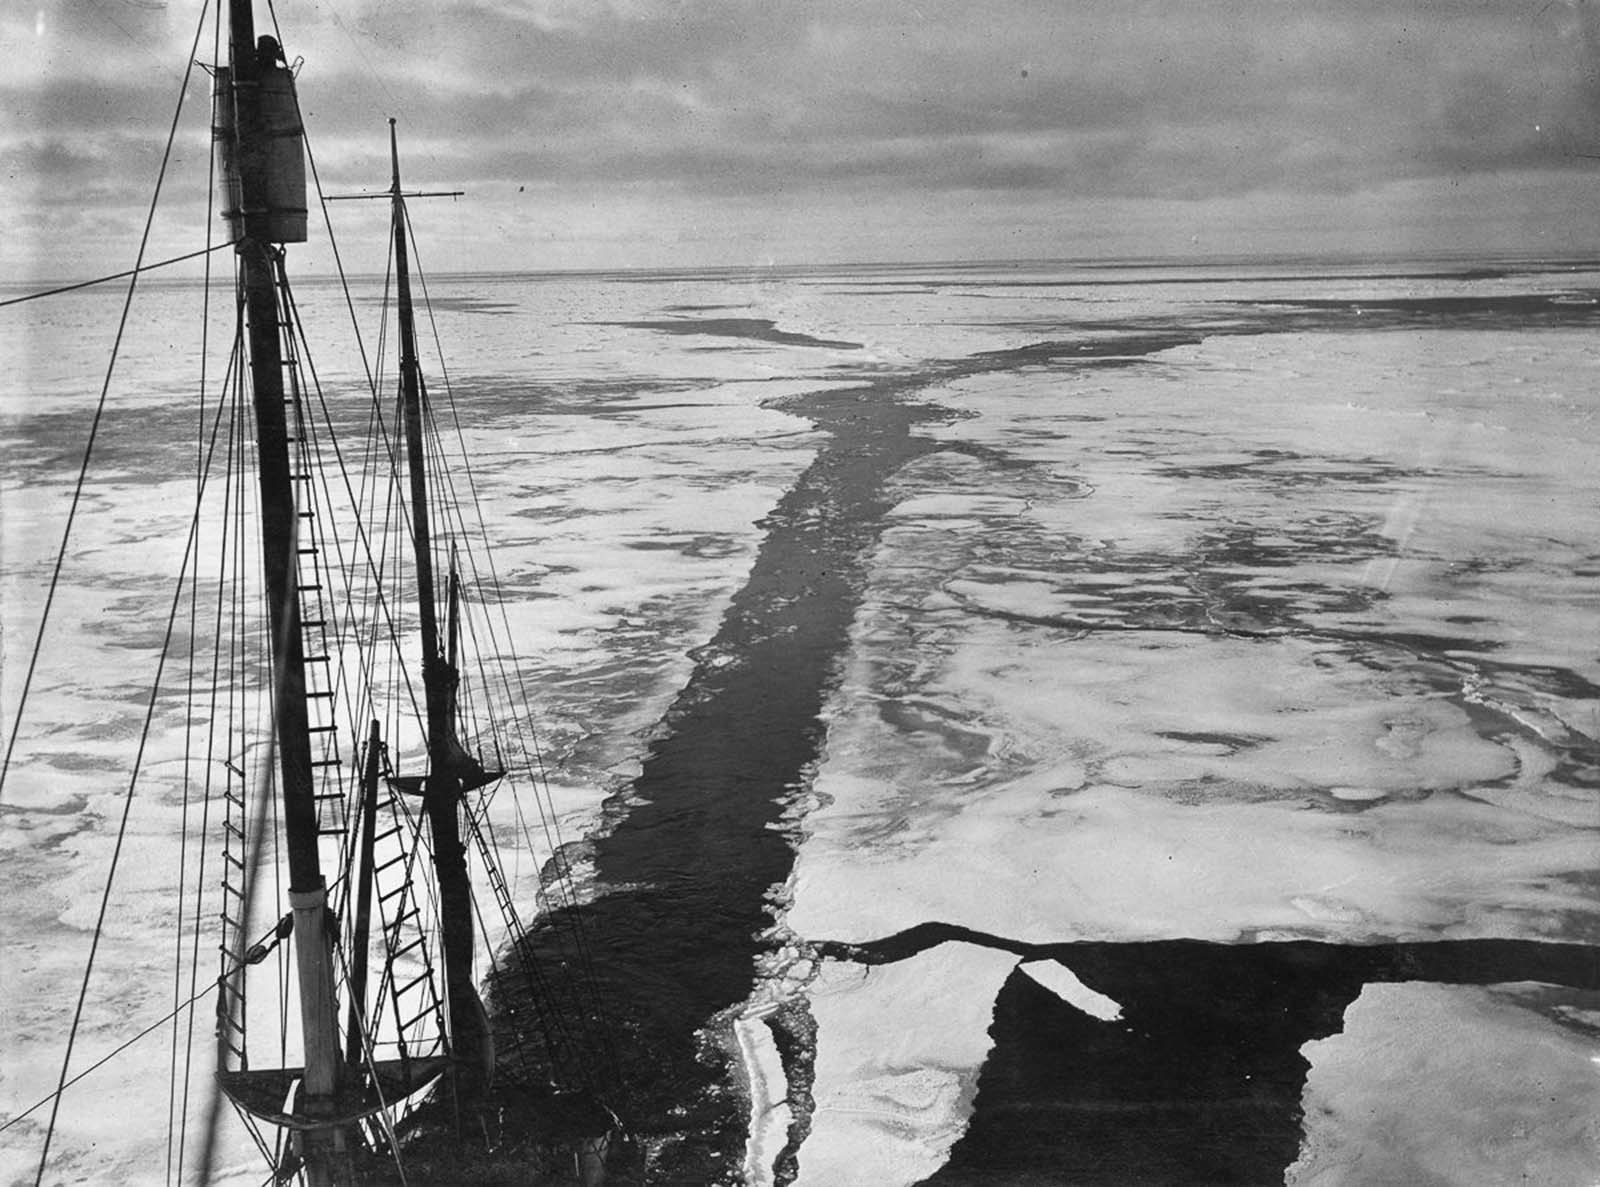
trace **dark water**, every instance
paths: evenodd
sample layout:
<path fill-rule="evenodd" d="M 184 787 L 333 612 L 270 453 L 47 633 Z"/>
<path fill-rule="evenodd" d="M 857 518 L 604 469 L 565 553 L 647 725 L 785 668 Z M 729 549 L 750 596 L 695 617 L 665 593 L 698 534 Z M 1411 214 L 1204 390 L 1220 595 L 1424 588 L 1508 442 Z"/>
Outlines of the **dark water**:
<path fill-rule="evenodd" d="M 1442 320 L 1521 327 L 1594 322 L 1595 307 L 1542 297 L 1264 302 L 1232 307 L 1225 326 L 1151 321 L 1088 337 L 1068 331 L 1019 350 L 988 352 L 910 373 L 862 373 L 864 385 L 800 397 L 782 405 L 827 433 L 816 460 L 772 512 L 755 566 L 663 723 L 633 786 L 608 806 L 608 824 L 588 852 L 599 891 L 582 924 L 617 1058 L 606 1088 L 632 1139 L 613 1162 L 614 1182 L 737 1182 L 748 1126 L 724 1025 L 750 996 L 773 917 L 771 893 L 789 877 L 795 857 L 784 816 L 823 755 L 822 707 L 837 683 L 896 471 L 925 452 L 963 448 L 918 437 L 914 427 L 955 414 L 918 398 L 932 384 L 1024 367 L 1136 366 L 1152 353 L 1218 333 L 1415 327 Z M 1019 972 L 999 992 L 971 1124 L 931 1183 L 1278 1183 L 1301 1147 L 1306 1042 L 1340 1032 L 1345 1010 L 1368 983 L 1409 980 L 1461 984 L 1539 981 L 1586 991 L 1600 990 L 1600 963 L 1592 946 L 1511 940 L 1352 945 L 1288 942 L 1225 945 L 1186 941 L 1026 945 L 930 923 L 871 945 L 819 945 L 816 955 L 871 964 L 900 959 L 952 938 L 1059 961 L 1123 1006 L 1123 1021 L 1107 1025 L 1072 1007 Z M 770 1019 L 788 1076 L 795 1119 L 776 1177 L 787 1182 L 809 1125 L 812 1029 L 801 1003 Z M 636 327 L 803 343 L 767 322 L 685 319 Z M 563 960 L 554 941 L 574 925 L 562 916 L 541 921 L 528 950 L 545 963 Z M 1461 650 L 1466 641 L 1443 637 L 1400 640 L 1421 659 Z M 1271 618 L 1269 605 L 1235 606 L 1247 625 Z M 1291 469 L 1296 459 L 1275 455 L 1242 464 Z M 1350 482 L 1388 482 L 1393 474 L 1348 474 Z M 1199 482 L 1211 475 L 1173 470 L 1176 477 Z"/>
<path fill-rule="evenodd" d="M 1356 945 L 1285 941 L 1234 945 L 1189 941 L 1026 945 L 949 926 L 930 925 L 867 945 L 825 948 L 819 953 L 874 964 L 905 959 L 940 943 L 962 941 L 1062 963 L 1088 987 L 1121 1004 L 1120 1019 L 1105 1022 L 1075 1008 L 1019 970 L 1011 973 L 998 997 L 990 1033 L 994 1046 L 981 1072 L 972 1122 L 931 1184 L 1164 1184 L 1280 1182 L 1301 1148 L 1306 1062 L 1301 1047 L 1342 1030 L 1345 1011 L 1368 984 L 1405 981 L 1478 985 L 1531 981 L 1589 991 L 1600 990 L 1600 950 L 1586 945 L 1503 940 Z"/>
<path fill-rule="evenodd" d="M 969 377 L 1131 375 L 1170 369 L 1152 355 L 1219 336 L 1449 329 L 1508 335 L 1536 356 L 1541 336 L 1590 334 L 1600 323 L 1595 291 L 1396 297 L 1395 282 L 1434 283 L 1438 272 L 1387 273 L 1379 298 L 1265 296 L 1255 285 L 1323 282 L 1324 275 L 1231 276 L 1225 296 L 1161 292 L 1161 285 L 1217 286 L 1216 276 L 1008 281 L 949 270 L 924 280 L 820 277 L 830 326 L 861 324 L 863 330 L 818 330 L 720 287 L 735 303 L 604 309 L 585 326 L 625 326 L 709 364 L 708 343 L 782 381 L 816 383 L 817 354 L 791 372 L 771 362 L 776 352 L 848 351 L 832 364 L 841 386 L 781 403 L 821 431 L 818 457 L 767 517 L 757 562 L 657 732 L 638 781 L 609 805 L 606 825 L 583 857 L 600 893 L 592 909 L 540 921 L 530 952 L 541 959 L 533 986 L 512 975 L 493 988 L 502 1023 L 540 1017 L 548 1050 L 502 1043 L 508 1085 L 592 1081 L 625 1121 L 631 1140 L 614 1159 L 615 1182 L 711 1183 L 736 1178 L 748 1123 L 726 1022 L 750 997 L 797 845 L 794 815 L 827 751 L 822 711 L 837 690 L 902 475 L 933 450 L 977 460 L 986 479 L 1027 470 L 1021 458 L 959 440 L 959 417 L 935 389 Z M 1362 986 L 1397 981 L 1566 985 L 1578 1013 L 1597 1010 L 1593 911 L 1575 907 L 1563 918 L 1541 906 L 1528 916 L 1568 944 L 1491 940 L 1435 944 L 1324 944 L 1184 942 L 1029 945 L 932 921 L 872 944 L 818 944 L 807 956 L 862 966 L 900 960 L 950 939 L 1061 962 L 1124 1007 L 1122 1023 L 1101 1023 L 1014 972 L 991 1003 L 991 1042 L 966 1132 L 932 1182 L 1277 1182 L 1302 1139 L 1306 1041 L 1337 1033 Z M 973 544 L 972 555 L 1006 581 L 1022 568 L 1085 584 L 1115 612 L 1080 616 L 1073 600 L 961 605 L 963 621 L 1027 632 L 1176 632 L 1255 639 L 1316 636 L 1347 645 L 1340 659 L 1408 676 L 1470 716 L 1483 737 L 1533 736 L 1500 708 L 1461 696 L 1463 676 L 1475 675 L 1512 706 L 1600 701 L 1586 670 L 1588 633 L 1541 656 L 1500 622 L 1441 615 L 1360 631 L 1326 625 L 1335 616 L 1376 617 L 1383 593 L 1335 581 L 1259 582 L 1322 561 L 1352 566 L 1396 552 L 1372 501 L 1307 516 L 1318 498 L 1440 480 L 1437 472 L 1343 449 L 1229 449 L 1225 425 L 1193 452 L 1164 431 L 1115 441 L 1152 474 L 1223 500 L 1244 484 L 1287 510 L 1265 525 L 1218 520 L 1187 556 L 1129 543 L 1091 556 L 1053 527 Z M 18 1031 L 15 1084 L 50 1063 L 79 970 L 39 938 L 63 935 L 57 896 L 81 889 L 79 844 L 52 823 L 94 802 L 93 822 L 121 810 L 121 779 L 89 781 L 87 771 L 123 769 L 106 756 L 108 740 L 135 731 L 148 689 L 120 682 L 121 663 L 101 681 L 112 711 L 85 716 L 74 672 L 61 733 L 44 752 L 69 800 L 5 806 L 8 820 L 44 821 L 39 838 L 7 841 L 19 946 L 17 1002 L 52 1054 Z M 100 471 L 128 490 L 91 490 L 86 498 L 128 515 L 112 532 L 156 553 L 154 522 L 137 489 L 190 471 L 198 452 L 192 384 L 164 377 L 109 410 L 95 453 Z M 575 352 L 536 377 L 515 350 L 473 413 L 512 439 L 533 411 L 626 419 L 645 409 L 636 392 L 687 400 L 709 382 L 677 358 L 670 379 L 635 359 L 603 356 L 628 374 L 600 377 Z M 95 392 L 72 384 L 25 389 L 0 445 L 22 510 L 56 511 L 78 466 Z M 153 653 L 167 582 L 107 554 L 88 572 L 115 592 L 62 651 L 70 663 L 109 647 Z M 767 1021 L 784 1062 L 794 1120 L 776 1178 L 792 1177 L 811 1123 L 815 1029 L 802 996 Z M 900 358 L 944 351 L 937 326 L 981 328 L 967 341 L 1026 340 L 1031 345 L 901 365 L 870 361 L 883 334 L 843 298 L 866 300 L 888 325 L 906 305 L 922 317 Z M 1579 731 L 1543 721 L 1539 752 L 1553 761 L 1541 778 L 1579 804 L 1600 785 L 1600 749 Z M 1122 408 L 1075 402 L 1085 383 L 1061 400 L 1042 436 L 1112 435 Z M 887 700 L 882 713 L 895 729 L 958 734 L 965 721 L 935 705 Z M 1564 555 L 1565 539 L 1551 549 L 1464 556 L 1456 572 L 1490 579 Z M 1262 741 L 1242 730 L 1178 726 L 1159 735 L 1183 744 L 1247 752 Z M 517 304 L 467 295 L 452 304 L 521 344 Z M 1070 291 L 1143 285 L 1154 294 L 1125 317 Z M 1564 611 L 1600 573 L 1596 552 L 1548 577 L 1574 582 L 1549 603 Z M 159 1145 L 160 1109 L 124 1096 L 128 1128 Z M 1593 870 L 1573 872 L 1570 896 L 1532 887 L 1542 903 L 1593 897 Z M 129 933 L 146 943 L 147 897 L 128 893 Z M 161 318 L 145 354 L 166 360 L 174 319 Z M 87 349 L 90 337 L 65 325 L 47 353 Z M 115 964 L 120 992 L 143 956 L 128 942 Z M 1359 817 L 1371 803 L 1322 799 L 1314 809 Z M 1516 274 L 1478 269 L 1447 280 L 1511 284 Z M 171 839 L 144 837 L 165 868 Z M 1281 416 L 1295 415 L 1291 379 L 1284 379 Z M 599 984 L 603 1006 L 565 986 Z M 1037 296 L 1005 305 L 1005 289 Z M 136 1014 L 117 998 L 118 1022 Z"/>
<path fill-rule="evenodd" d="M 629 794 L 610 807 L 614 824 L 593 842 L 591 859 L 604 893 L 582 912 L 597 975 L 611 1015 L 621 1066 L 620 1113 L 639 1141 L 632 1172 L 658 1182 L 716 1182 L 738 1166 L 746 1140 L 744 1108 L 729 1086 L 728 1053 L 703 1041 L 701 1027 L 748 999 L 754 983 L 754 959 L 772 922 L 769 891 L 789 877 L 793 846 L 778 824 L 821 753 L 823 700 L 834 684 L 864 580 L 863 562 L 883 527 L 884 482 L 901 464 L 931 447 L 909 433 L 912 425 L 947 413 L 901 402 L 882 389 L 812 394 L 787 407 L 832 432 L 817 458 L 768 518 L 766 542 L 715 638 L 699 653 L 692 677 L 672 707 Z M 564 924 L 547 920 L 546 936 Z"/>

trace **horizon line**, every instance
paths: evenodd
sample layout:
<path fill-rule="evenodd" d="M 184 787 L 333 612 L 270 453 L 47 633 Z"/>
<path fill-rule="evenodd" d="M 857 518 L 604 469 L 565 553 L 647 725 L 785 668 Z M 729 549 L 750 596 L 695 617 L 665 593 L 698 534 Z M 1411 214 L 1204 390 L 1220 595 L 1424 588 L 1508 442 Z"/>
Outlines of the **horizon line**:
<path fill-rule="evenodd" d="M 964 271 L 1066 267 L 1096 270 L 1261 266 L 1278 267 L 1301 265 L 1348 268 L 1409 263 L 1438 266 L 1452 265 L 1519 266 L 1526 270 L 1600 265 L 1600 250 L 1544 253 L 1504 250 L 1437 249 L 1414 251 L 1395 249 L 1366 251 L 1258 252 L 1202 252 L 1174 254 L 1031 257 L 932 258 L 921 260 L 859 260 L 804 263 L 774 261 L 718 264 L 547 268 L 468 268 L 431 271 L 439 279 L 694 278 L 758 274 L 821 275 L 848 271 L 915 272 L 931 270 Z M 0 290 L 31 290 L 42 286 L 89 287 L 128 277 L 127 269 L 98 279 L 39 275 L 25 279 L 0 279 Z M 203 278 L 194 274 L 158 274 L 164 264 L 145 265 L 146 283 L 192 283 Z M 299 274 L 302 282 L 339 281 L 339 271 L 321 270 Z M 382 278 L 381 271 L 343 272 L 346 280 Z"/>

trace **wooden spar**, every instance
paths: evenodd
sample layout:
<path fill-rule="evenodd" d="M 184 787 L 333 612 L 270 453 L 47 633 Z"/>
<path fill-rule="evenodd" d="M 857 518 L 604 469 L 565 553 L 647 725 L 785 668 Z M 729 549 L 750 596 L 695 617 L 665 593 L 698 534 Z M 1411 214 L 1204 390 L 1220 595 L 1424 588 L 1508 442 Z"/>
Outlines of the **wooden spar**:
<path fill-rule="evenodd" d="M 239 176 L 241 233 L 236 246 L 244 291 L 258 448 L 264 566 L 271 636 L 276 737 L 286 841 L 305 1064 L 300 1110 L 310 1116 L 331 1112 L 340 1072 L 326 887 L 321 868 L 297 580 L 297 509 L 285 411 L 279 298 L 275 268 L 282 251 L 271 240 L 267 132 L 259 98 L 261 74 L 276 64 L 259 58 L 250 0 L 230 0 L 230 69 L 236 141 L 234 159 Z M 338 1134 L 308 1129 L 303 1146 L 308 1181 L 315 1185 L 335 1182 Z"/>
<path fill-rule="evenodd" d="M 452 546 L 448 581 L 446 659 L 451 672 L 458 672 L 461 588 L 461 583 L 454 546 Z M 459 683 L 453 681 L 448 693 L 449 700 L 447 710 L 450 721 L 454 723 L 457 717 L 458 693 Z"/>
<path fill-rule="evenodd" d="M 401 353 L 400 375 L 410 492 L 426 709 L 429 768 L 424 787 L 424 805 L 429 824 L 439 905 L 445 993 L 449 1011 L 451 1052 L 455 1058 L 457 1091 L 468 1103 L 482 1094 L 491 1073 L 492 1055 L 483 1009 L 474 985 L 474 927 L 472 898 L 459 819 L 463 790 L 453 709 L 457 671 L 441 650 L 435 591 L 424 435 L 425 390 L 418 361 L 395 121 L 391 118 L 392 200 L 393 240 Z"/>
<path fill-rule="evenodd" d="M 349 995 L 345 1060 L 353 1074 L 359 1074 L 366 1060 L 364 1010 L 365 1006 L 375 854 L 376 815 L 381 755 L 380 722 L 371 721 L 360 792 L 360 838 L 355 882 L 356 906 L 350 948 Z"/>

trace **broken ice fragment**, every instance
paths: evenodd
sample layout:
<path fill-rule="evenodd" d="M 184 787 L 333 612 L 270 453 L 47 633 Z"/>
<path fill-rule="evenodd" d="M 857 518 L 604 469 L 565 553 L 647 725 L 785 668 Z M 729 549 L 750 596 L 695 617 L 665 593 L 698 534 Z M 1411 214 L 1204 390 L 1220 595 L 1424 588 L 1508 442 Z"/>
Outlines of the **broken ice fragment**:
<path fill-rule="evenodd" d="M 1070 970 L 1055 960 L 1025 961 L 1018 966 L 1021 971 L 1071 1005 L 1095 1018 L 1108 1022 L 1120 1020 L 1122 1016 L 1121 1005 L 1111 998 L 1088 987 Z"/>

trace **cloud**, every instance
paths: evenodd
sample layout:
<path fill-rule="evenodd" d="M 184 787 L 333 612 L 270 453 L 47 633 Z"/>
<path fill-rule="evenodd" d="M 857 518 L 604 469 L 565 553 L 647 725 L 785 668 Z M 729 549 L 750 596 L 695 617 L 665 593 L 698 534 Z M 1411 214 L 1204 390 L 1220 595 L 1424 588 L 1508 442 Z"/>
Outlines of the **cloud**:
<path fill-rule="evenodd" d="M 905 211 L 954 210 L 975 197 L 1021 211 L 1099 203 L 1212 203 L 1237 213 L 1252 195 L 1278 212 L 1423 181 L 1447 187 L 1468 178 L 1540 178 L 1592 169 L 1584 153 L 1600 152 L 1600 38 L 1592 4 L 1560 0 L 1533 9 L 1523 0 L 1344 0 L 1314 5 L 1268 0 L 1029 2 L 799 0 L 594 0 L 397 0 L 393 3 L 281 5 L 288 55 L 304 58 L 300 88 L 320 167 L 330 189 L 381 186 L 387 175 L 385 116 L 399 117 L 410 175 L 491 192 L 521 186 L 570 212 L 586 204 L 622 208 L 643 195 L 690 218 L 692 204 L 792 211 L 801 199 Z M 0 96 L 18 118 L 0 143 L 12 168 L 79 183 L 97 161 L 124 167 L 134 149 L 163 137 L 173 73 L 149 68 L 158 52 L 180 67 L 192 32 L 175 11 L 73 0 L 51 9 L 40 68 L 0 81 Z M 10 15 L 4 32 L 41 40 L 23 16 Z M 89 19 L 110 10 L 125 29 Z"/>
<path fill-rule="evenodd" d="M 475 8 L 406 6 L 385 15 L 405 33 L 377 33 L 376 13 L 359 20 L 368 64 L 382 48 L 397 49 L 409 69 L 356 72 L 345 59 L 325 81 L 333 100 L 380 85 L 417 120 L 420 132 L 479 160 L 475 175 L 508 178 L 535 165 L 590 181 L 657 182 L 719 192 L 871 183 L 990 188 L 1056 186 L 1071 194 L 1148 194 L 1165 188 L 1200 197 L 1268 186 L 1295 189 L 1347 188 L 1446 171 L 1568 165 L 1573 145 L 1588 143 L 1595 109 L 1593 41 L 1573 36 L 1574 10 L 1558 5 L 1541 25 L 1522 4 L 1419 5 L 1236 3 L 1041 5 L 840 5 L 644 5 Z M 339 134 L 357 130 L 340 116 Z"/>

